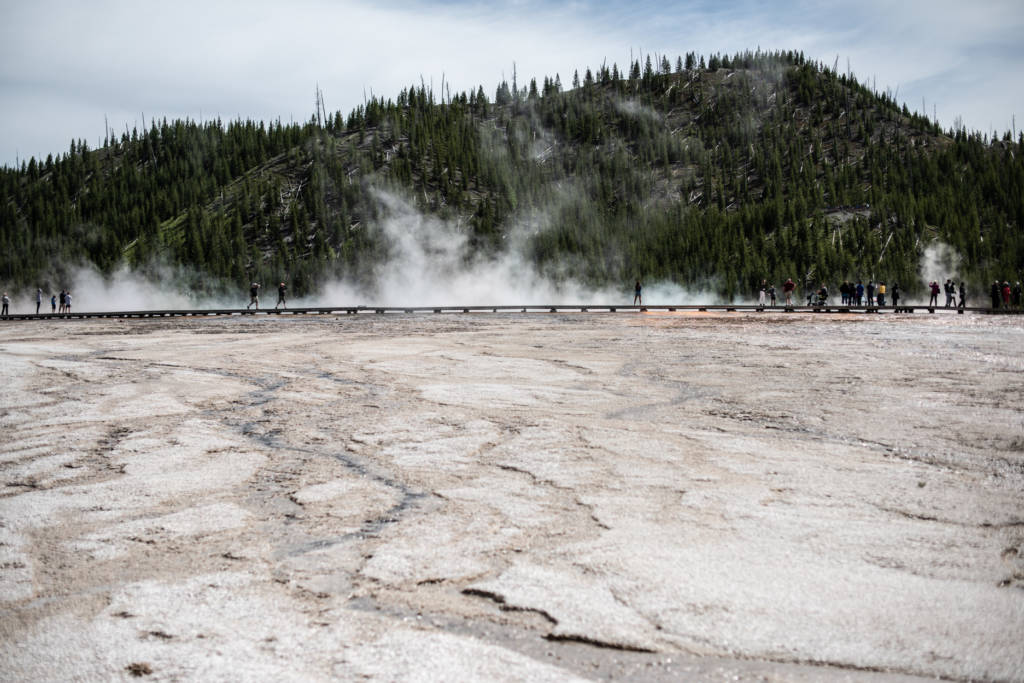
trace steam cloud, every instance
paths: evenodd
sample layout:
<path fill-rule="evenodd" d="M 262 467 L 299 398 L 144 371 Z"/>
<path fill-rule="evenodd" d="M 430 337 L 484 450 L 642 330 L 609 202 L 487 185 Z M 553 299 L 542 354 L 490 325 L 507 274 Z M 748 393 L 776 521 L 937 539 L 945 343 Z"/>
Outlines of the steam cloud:
<path fill-rule="evenodd" d="M 468 236 L 455 226 L 433 217 L 421 214 L 407 201 L 391 193 L 374 190 L 385 211 L 379 226 L 392 246 L 391 259 L 378 271 L 374 291 L 361 290 L 346 282 L 330 283 L 310 305 L 334 305 L 346 301 L 364 305 L 403 306 L 598 304 L 629 304 L 633 297 L 633 282 L 623 282 L 620 288 L 590 288 L 570 279 L 554 279 L 540 272 L 524 255 L 525 234 L 514 228 L 506 237 L 507 249 L 496 256 L 467 258 Z M 684 289 L 673 284 L 658 283 L 644 286 L 644 303 L 680 303 L 693 298 Z"/>
<path fill-rule="evenodd" d="M 930 243 L 924 250 L 919 260 L 918 271 L 925 285 L 933 281 L 937 282 L 941 285 L 948 279 L 952 279 L 958 284 L 962 276 L 959 274 L 962 258 L 956 249 L 943 242 L 937 240 Z M 929 294 L 925 293 L 922 303 L 927 300 Z M 940 300 L 944 302 L 944 295 L 940 295 Z"/>
<path fill-rule="evenodd" d="M 50 298 L 63 288 L 71 292 L 73 310 L 94 312 L 157 310 L 222 307 L 222 303 L 212 298 L 200 298 L 179 287 L 178 283 L 189 281 L 181 269 L 161 268 L 152 268 L 150 276 L 144 276 L 122 266 L 111 275 L 105 276 L 91 266 L 78 266 L 69 270 L 69 274 L 51 288 L 55 291 L 43 290 L 41 312 L 50 313 Z M 12 303 L 12 311 L 35 311 L 35 288 L 21 293 Z"/>
<path fill-rule="evenodd" d="M 363 286 L 342 279 L 326 283 L 316 294 L 288 300 L 289 307 L 348 306 L 386 307 L 556 305 L 632 304 L 634 281 L 622 282 L 619 287 L 593 288 L 553 273 L 541 273 L 525 254 L 528 234 L 544 227 L 545 217 L 532 219 L 529 226 L 512 227 L 505 237 L 506 248 L 498 255 L 474 256 L 469 249 L 468 236 L 459 226 L 419 212 L 412 203 L 393 193 L 371 189 L 382 209 L 380 219 L 371 229 L 380 229 L 390 246 L 389 259 L 378 267 L 373 285 Z M 146 276 L 123 267 L 107 277 L 88 265 L 72 269 L 66 283 L 55 285 L 58 289 L 67 285 L 73 295 L 73 310 L 93 312 L 189 309 L 236 309 L 249 302 L 247 287 L 239 290 L 237 297 L 201 295 L 189 290 L 188 284 L 202 277 L 186 268 L 149 265 Z M 643 283 L 644 304 L 678 304 L 715 301 L 712 282 L 696 293 L 671 283 Z M 19 294 L 11 310 L 34 310 L 35 291 Z M 261 298 L 263 307 L 276 301 L 276 283 L 265 283 Z M 43 312 L 49 312 L 49 298 L 54 292 L 44 291 Z"/>

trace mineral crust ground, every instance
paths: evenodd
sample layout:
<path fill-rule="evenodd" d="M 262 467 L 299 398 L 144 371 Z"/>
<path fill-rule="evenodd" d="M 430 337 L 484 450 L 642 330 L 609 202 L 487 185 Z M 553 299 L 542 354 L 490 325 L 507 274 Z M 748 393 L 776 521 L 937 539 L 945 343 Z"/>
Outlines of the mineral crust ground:
<path fill-rule="evenodd" d="M 46 321 L 7 323 L 0 330 L 0 680 L 610 680 L 908 680 L 916 677 L 1024 681 L 1024 321 L 1018 316 L 784 316 L 650 312 L 645 314 L 551 313 Z"/>

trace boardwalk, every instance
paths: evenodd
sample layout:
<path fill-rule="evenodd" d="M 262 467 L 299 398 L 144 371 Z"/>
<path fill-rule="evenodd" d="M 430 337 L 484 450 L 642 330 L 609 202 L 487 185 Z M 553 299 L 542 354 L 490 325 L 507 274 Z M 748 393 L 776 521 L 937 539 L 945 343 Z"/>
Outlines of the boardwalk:
<path fill-rule="evenodd" d="M 282 309 L 193 309 L 114 311 L 88 311 L 54 314 L 13 313 L 0 318 L 6 321 L 52 319 L 123 318 L 286 315 L 328 315 L 446 313 L 476 313 L 481 312 L 504 313 L 633 312 L 756 312 L 776 314 L 809 313 L 853 314 L 912 314 L 916 312 L 938 313 L 1021 314 L 1021 309 L 994 309 L 983 307 L 949 308 L 923 305 L 887 306 L 849 306 L 841 305 L 764 307 L 756 304 L 690 305 L 650 305 L 644 306 L 601 304 L 546 304 L 541 305 L 459 306 L 422 306 L 410 307 L 388 306 L 323 306 Z"/>

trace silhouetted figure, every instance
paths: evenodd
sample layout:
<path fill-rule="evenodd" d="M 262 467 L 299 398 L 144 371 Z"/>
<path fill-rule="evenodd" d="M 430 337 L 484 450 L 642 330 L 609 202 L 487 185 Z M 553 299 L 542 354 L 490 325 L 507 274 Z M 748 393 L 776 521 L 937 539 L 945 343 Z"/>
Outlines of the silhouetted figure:
<path fill-rule="evenodd" d="M 966 305 L 966 289 L 965 284 L 962 280 L 959 286 L 959 297 L 958 308 L 963 309 Z"/>
<path fill-rule="evenodd" d="M 52 294 L 51 297 L 51 314 L 55 314 L 57 310 L 57 294 Z"/>
<path fill-rule="evenodd" d="M 1000 308 L 1001 289 L 998 281 L 994 281 L 990 289 L 991 302 L 993 310 Z"/>
<path fill-rule="evenodd" d="M 8 293 L 4 292 L 0 301 L 2 301 L 2 311 L 0 311 L 0 315 L 5 316 L 9 314 L 9 301 Z"/>
<path fill-rule="evenodd" d="M 278 288 L 278 293 L 279 297 L 274 309 L 276 309 L 280 306 L 284 306 L 284 308 L 287 308 L 286 301 L 286 293 L 287 289 L 285 283 L 281 282 Z"/>
<path fill-rule="evenodd" d="M 955 305 L 956 293 L 956 287 L 951 279 L 947 279 L 946 283 L 944 284 L 944 288 L 946 296 L 946 300 L 945 307 L 948 308 Z"/>
<path fill-rule="evenodd" d="M 938 298 L 940 287 L 936 280 L 929 283 L 930 297 L 929 302 L 929 306 L 937 306 Z"/>
<path fill-rule="evenodd" d="M 642 287 L 641 283 L 638 279 L 635 284 L 635 293 L 633 303 L 633 305 L 642 305 Z"/>
<path fill-rule="evenodd" d="M 37 288 L 36 299 L 36 312 L 37 316 L 40 312 L 40 310 L 43 294 L 41 288 Z"/>
<path fill-rule="evenodd" d="M 246 308 L 249 309 L 254 305 L 255 305 L 257 311 L 259 305 L 258 294 L 260 287 L 260 283 L 253 282 L 250 286 L 250 301 Z"/>
<path fill-rule="evenodd" d="M 894 308 L 898 307 L 900 296 L 900 291 L 898 283 L 894 283 L 892 287 L 892 293 L 891 291 L 892 299 L 892 305 Z"/>
<path fill-rule="evenodd" d="M 876 288 L 873 281 L 869 281 L 866 288 L 867 300 L 867 305 L 872 306 L 876 304 L 875 297 L 875 292 Z"/>

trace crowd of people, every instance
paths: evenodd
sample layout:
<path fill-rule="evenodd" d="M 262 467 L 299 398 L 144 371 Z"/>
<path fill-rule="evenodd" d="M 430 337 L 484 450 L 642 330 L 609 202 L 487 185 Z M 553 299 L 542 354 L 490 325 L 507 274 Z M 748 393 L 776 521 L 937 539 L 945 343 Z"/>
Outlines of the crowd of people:
<path fill-rule="evenodd" d="M 1008 281 L 1000 282 L 997 280 L 992 283 L 990 289 L 991 303 L 992 309 L 1020 309 L 1022 306 L 1022 286 L 1019 280 L 1012 287 Z"/>
<path fill-rule="evenodd" d="M 69 289 L 62 289 L 59 294 L 52 294 L 50 298 L 51 308 L 51 314 L 71 313 L 72 295 Z M 0 316 L 6 316 L 10 314 L 10 298 L 7 292 L 4 292 L 2 296 L 2 308 L 0 308 Z M 44 297 L 43 291 L 38 288 L 35 294 L 35 312 L 37 315 L 41 313 L 41 308 Z"/>
<path fill-rule="evenodd" d="M 838 289 L 840 297 L 839 305 L 860 307 L 867 306 L 890 307 L 898 308 L 903 297 L 899 284 L 894 281 L 890 286 L 884 281 L 857 281 L 842 281 Z M 951 277 L 941 284 L 937 281 L 928 282 L 929 307 L 939 307 L 940 292 L 945 294 L 944 308 L 965 308 L 967 304 L 967 288 L 964 280 L 957 284 Z M 992 309 L 1022 309 L 1022 286 L 1018 280 L 1012 287 L 1008 281 L 1000 282 L 994 281 L 991 288 Z M 831 293 L 824 282 L 816 287 L 811 285 L 806 288 L 806 306 L 829 305 Z M 765 279 L 760 284 L 757 294 L 759 306 L 777 306 L 776 287 Z M 792 279 L 787 279 L 782 288 L 785 307 L 793 306 L 796 286 Z"/>

